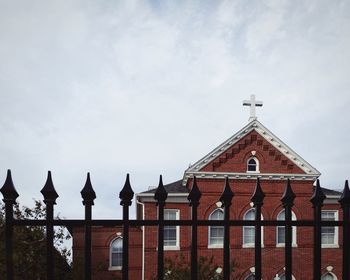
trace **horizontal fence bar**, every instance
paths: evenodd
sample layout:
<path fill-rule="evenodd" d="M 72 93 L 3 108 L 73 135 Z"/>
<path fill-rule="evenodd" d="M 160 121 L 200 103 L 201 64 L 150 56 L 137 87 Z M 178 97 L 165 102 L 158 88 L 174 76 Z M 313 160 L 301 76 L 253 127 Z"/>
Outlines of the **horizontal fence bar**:
<path fill-rule="evenodd" d="M 55 220 L 51 222 L 44 220 L 31 220 L 13 220 L 13 225 L 18 226 L 46 226 L 47 224 L 55 226 L 62 226 L 71 227 L 69 226 L 82 227 L 87 224 L 93 226 L 103 226 L 107 227 L 114 226 L 122 226 L 124 222 L 121 220 L 102 220 L 93 220 L 89 221 L 81 220 L 73 220 L 69 219 L 65 220 Z M 131 226 L 155 226 L 159 225 L 159 220 L 128 220 L 128 224 Z M 166 226 L 170 225 L 177 226 L 193 226 L 193 220 L 164 220 L 164 225 Z M 224 220 L 197 220 L 198 226 L 224 226 L 225 222 Z M 227 223 L 231 226 L 253 226 L 256 224 L 254 220 L 249 221 L 247 220 L 231 220 Z M 299 220 L 295 221 L 291 221 L 291 226 L 307 227 L 315 226 L 315 222 L 312 220 Z M 285 226 L 287 222 L 280 220 L 262 220 L 261 223 L 262 226 Z M 343 221 L 320 221 L 321 226 L 343 226 Z"/>

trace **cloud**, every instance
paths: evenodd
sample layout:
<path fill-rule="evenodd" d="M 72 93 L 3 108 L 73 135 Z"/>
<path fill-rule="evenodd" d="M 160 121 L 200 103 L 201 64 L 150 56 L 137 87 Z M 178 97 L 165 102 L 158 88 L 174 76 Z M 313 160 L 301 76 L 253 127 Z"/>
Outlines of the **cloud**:
<path fill-rule="evenodd" d="M 350 155 L 346 148 L 349 141 L 349 117 L 345 114 L 350 102 L 348 74 L 350 65 L 349 3 L 345 1 L 320 2 L 312 1 L 294 3 L 290 1 L 190 1 L 126 1 L 122 2 L 94 1 L 30 1 L 1 1 L 0 6 L 0 155 L 0 166 L 4 175 L 7 168 L 12 168 L 15 182 L 21 194 L 20 201 L 30 205 L 32 197 L 40 198 L 40 192 L 48 169 L 52 169 L 54 181 L 61 196 L 57 209 L 67 216 L 83 216 L 79 193 L 84 184 L 86 172 L 91 171 L 93 183 L 97 193 L 96 217 L 113 217 L 119 210 L 118 193 L 123 185 L 126 173 L 131 172 L 133 186 L 137 192 L 157 184 L 159 173 L 164 174 L 165 183 L 180 179 L 188 164 L 194 162 L 245 125 L 248 118 L 248 110 L 240 105 L 253 92 L 265 105 L 257 111 L 260 120 L 276 134 L 322 172 L 322 182 L 327 186 L 340 188 L 350 166 L 346 160 Z M 70 204 L 69 209 L 61 206 L 63 202 Z"/>

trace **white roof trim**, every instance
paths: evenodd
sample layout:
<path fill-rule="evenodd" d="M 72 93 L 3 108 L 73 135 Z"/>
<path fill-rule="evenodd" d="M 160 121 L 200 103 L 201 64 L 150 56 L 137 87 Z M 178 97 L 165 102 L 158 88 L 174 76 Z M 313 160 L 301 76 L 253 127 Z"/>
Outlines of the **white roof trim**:
<path fill-rule="evenodd" d="M 187 169 L 184 174 L 183 183 L 185 183 L 185 179 L 187 175 L 192 173 L 197 172 L 215 158 L 219 156 L 224 153 L 240 140 L 253 130 L 257 131 L 259 135 L 260 135 L 273 146 L 292 162 L 306 173 L 306 174 L 301 175 L 307 177 L 318 177 L 322 174 L 320 172 L 295 152 L 286 144 L 265 127 L 256 119 L 249 123 L 239 131 L 209 153 Z M 253 178 L 253 174 L 244 173 L 246 177 L 248 174 Z M 297 176 L 294 174 L 288 174 L 289 178 L 292 176 Z M 259 174 L 264 176 L 267 174 Z M 271 174 L 275 176 L 278 174 Z"/>
<path fill-rule="evenodd" d="M 310 174 L 301 174 L 279 173 L 241 173 L 219 172 L 187 172 L 184 177 L 183 181 L 183 185 L 187 185 L 186 184 L 189 178 L 195 176 L 199 179 L 219 179 L 221 180 L 227 177 L 230 179 L 237 179 L 250 180 L 258 178 L 262 180 L 284 180 L 288 179 L 295 180 L 306 180 L 315 181 L 317 178 L 317 176 Z"/>
<path fill-rule="evenodd" d="M 137 193 L 136 196 L 139 197 L 154 197 L 155 193 Z M 189 193 L 168 193 L 168 197 L 171 196 L 178 197 L 183 196 L 187 197 Z"/>

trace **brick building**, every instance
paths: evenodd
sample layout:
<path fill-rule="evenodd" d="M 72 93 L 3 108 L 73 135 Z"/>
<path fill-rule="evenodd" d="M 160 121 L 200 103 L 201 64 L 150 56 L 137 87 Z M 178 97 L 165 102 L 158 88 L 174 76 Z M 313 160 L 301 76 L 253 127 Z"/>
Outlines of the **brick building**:
<path fill-rule="evenodd" d="M 262 209 L 262 218 L 267 220 L 284 219 L 284 211 L 280 200 L 284 191 L 287 177 L 291 180 L 293 190 L 296 195 L 293 208 L 293 220 L 313 219 L 312 206 L 310 202 L 314 187 L 314 182 L 321 175 L 318 171 L 257 120 L 253 110 L 248 124 L 185 171 L 183 177 L 178 181 L 165 185 L 168 195 L 165 207 L 165 219 L 191 219 L 191 211 L 187 199 L 193 176 L 197 176 L 197 183 L 202 195 L 198 209 L 198 219 L 223 219 L 223 212 L 218 201 L 223 189 L 225 180 L 227 176 L 234 194 L 230 213 L 231 219 L 251 220 L 255 218 L 255 211 L 250 201 L 256 182 L 256 178 L 260 178 L 261 186 L 266 195 Z M 131 279 L 143 279 L 148 280 L 155 276 L 157 267 L 157 227 L 142 227 L 133 229 L 130 236 L 130 267 Z M 118 275 L 121 268 L 122 230 L 117 228 L 95 228 L 93 238 L 93 264 L 101 263 L 104 271 L 96 270 L 95 279 L 113 279 L 111 275 Z M 284 279 L 284 243 L 285 233 L 283 227 L 267 227 L 262 229 L 262 271 L 263 279 Z M 237 264 L 235 271 L 236 279 L 254 279 L 254 227 L 232 227 L 230 233 L 230 243 L 231 257 Z M 310 227 L 293 228 L 293 278 L 298 279 L 312 279 L 313 231 Z M 322 280 L 341 279 L 341 254 L 342 234 L 337 227 L 325 227 L 322 231 Z M 182 255 L 190 264 L 191 228 L 183 226 L 169 226 L 164 229 L 165 238 L 164 243 L 165 257 L 175 259 Z M 198 256 L 213 256 L 217 265 L 222 267 L 223 227 L 198 227 Z M 137 219 L 157 219 L 157 209 L 154 198 L 155 188 L 136 194 Z M 322 212 L 322 218 L 332 220 L 341 219 L 342 212 L 337 201 L 341 195 L 338 191 L 323 188 L 326 198 Z M 74 251 L 77 255 L 83 247 L 83 232 L 76 229 L 74 236 Z M 256 103 L 253 97 L 250 103 L 252 109 Z"/>

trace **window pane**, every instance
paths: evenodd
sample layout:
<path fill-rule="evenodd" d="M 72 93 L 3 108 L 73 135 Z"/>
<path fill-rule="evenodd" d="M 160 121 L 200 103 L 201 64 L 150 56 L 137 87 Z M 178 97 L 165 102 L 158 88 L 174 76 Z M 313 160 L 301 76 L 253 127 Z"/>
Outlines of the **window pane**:
<path fill-rule="evenodd" d="M 253 243 L 254 245 L 255 239 L 255 228 L 252 226 L 246 226 L 243 228 L 244 232 L 244 237 L 243 235 L 244 240 L 244 244 L 249 244 Z"/>
<path fill-rule="evenodd" d="M 177 226 L 164 226 L 164 246 L 176 246 L 178 245 L 177 238 Z M 164 212 L 164 219 L 167 220 L 177 220 L 178 216 L 178 210 L 169 209 L 165 209 Z"/>
<path fill-rule="evenodd" d="M 321 230 L 321 240 L 322 244 L 330 245 L 334 245 L 335 243 L 335 227 L 322 227 Z M 334 221 L 336 220 L 335 217 L 336 212 L 334 211 L 323 211 L 322 210 L 321 215 L 322 220 L 329 221 Z"/>
<path fill-rule="evenodd" d="M 322 233 L 321 236 L 321 240 L 322 244 L 335 244 L 335 239 L 334 234 L 326 234 Z"/>
<path fill-rule="evenodd" d="M 117 238 L 119 239 L 114 240 L 111 245 L 111 249 L 113 253 L 114 252 L 119 253 L 117 252 L 122 252 L 122 238 Z"/>
<path fill-rule="evenodd" d="M 248 171 L 256 171 L 256 165 L 254 164 L 248 164 Z"/>
<path fill-rule="evenodd" d="M 285 243 L 285 228 L 280 226 L 278 227 L 277 228 L 277 243 Z"/>
<path fill-rule="evenodd" d="M 244 220 L 255 220 L 255 209 L 253 209 L 249 210 L 246 214 L 245 213 Z"/>
<path fill-rule="evenodd" d="M 335 212 L 333 211 L 322 211 L 321 214 L 322 220 L 329 221 L 334 221 L 335 219 Z"/>
<path fill-rule="evenodd" d="M 209 219 L 212 220 L 223 220 L 224 216 L 223 218 L 223 211 L 218 209 L 219 210 L 215 210 L 210 216 Z"/>
<path fill-rule="evenodd" d="M 332 274 L 328 273 L 326 274 L 324 274 L 321 278 L 321 280 L 333 280 L 334 278 Z"/>
<path fill-rule="evenodd" d="M 112 266 L 122 266 L 122 253 L 112 253 Z"/>

